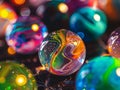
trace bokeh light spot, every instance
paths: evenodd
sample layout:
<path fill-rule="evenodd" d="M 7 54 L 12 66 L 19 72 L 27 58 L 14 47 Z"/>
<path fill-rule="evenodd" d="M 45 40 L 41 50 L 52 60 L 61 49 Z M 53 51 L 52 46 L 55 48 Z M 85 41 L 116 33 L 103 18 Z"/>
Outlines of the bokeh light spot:
<path fill-rule="evenodd" d="M 38 24 L 33 24 L 31 28 L 32 28 L 33 32 L 34 30 L 35 32 L 39 30 L 39 28 Z"/>
<path fill-rule="evenodd" d="M 120 68 L 117 68 L 116 72 L 117 76 L 119 76 L 120 78 Z"/>
<path fill-rule="evenodd" d="M 18 86 L 22 86 L 26 84 L 27 83 L 27 79 L 26 76 L 25 76 L 21 74 L 22 75 L 17 75 L 16 79 L 15 80 L 15 81 Z"/>
<path fill-rule="evenodd" d="M 1 17 L 3 18 L 7 18 L 8 16 L 8 11 L 5 9 L 3 9 L 0 14 Z"/>
<path fill-rule="evenodd" d="M 25 0 L 13 0 L 15 4 L 20 5 L 24 4 L 25 2 Z"/>
<path fill-rule="evenodd" d="M 66 13 L 68 10 L 68 6 L 64 3 L 60 3 L 58 6 L 59 11 L 62 13 Z"/>
<path fill-rule="evenodd" d="M 96 14 L 95 13 L 94 18 L 96 21 L 100 21 L 101 20 L 100 15 Z"/>
<path fill-rule="evenodd" d="M 14 55 L 16 52 L 12 47 L 8 47 L 8 52 L 10 55 Z"/>

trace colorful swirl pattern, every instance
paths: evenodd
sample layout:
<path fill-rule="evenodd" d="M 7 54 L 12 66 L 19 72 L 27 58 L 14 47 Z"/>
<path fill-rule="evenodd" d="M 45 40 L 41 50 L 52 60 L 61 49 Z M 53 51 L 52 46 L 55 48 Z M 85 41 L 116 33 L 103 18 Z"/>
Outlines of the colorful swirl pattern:
<path fill-rule="evenodd" d="M 18 53 L 27 54 L 32 53 L 37 51 L 44 38 L 47 36 L 47 29 L 45 25 L 37 18 L 33 17 L 22 17 L 20 18 L 13 24 L 8 27 L 6 34 L 6 40 L 9 46 L 13 47 Z M 35 25 L 34 27 L 33 25 L 34 25 Z M 32 29 L 32 25 L 33 27 Z"/>
<path fill-rule="evenodd" d="M 107 26 L 107 19 L 104 13 L 103 11 L 102 13 L 102 11 L 98 9 L 94 9 L 89 7 L 83 7 L 85 8 L 81 8 L 79 9 L 71 15 L 70 20 L 70 26 L 72 31 L 76 33 L 80 36 L 81 36 L 84 41 L 89 42 L 93 40 L 95 40 L 99 38 L 99 37 L 105 33 Z"/>
<path fill-rule="evenodd" d="M 93 59 L 82 67 L 78 73 L 77 77 L 76 78 L 76 90 L 120 90 L 120 59 L 114 58 L 110 56 L 101 56 Z"/>
<path fill-rule="evenodd" d="M 58 75 L 69 75 L 73 73 L 79 69 L 82 65 L 85 59 L 86 51 L 85 46 L 82 40 L 79 36 L 72 32 L 67 30 L 61 29 L 63 30 L 59 30 L 50 34 L 44 39 L 42 44 L 41 45 L 39 53 L 39 56 L 41 64 L 46 67 L 46 68 L 50 73 Z"/>

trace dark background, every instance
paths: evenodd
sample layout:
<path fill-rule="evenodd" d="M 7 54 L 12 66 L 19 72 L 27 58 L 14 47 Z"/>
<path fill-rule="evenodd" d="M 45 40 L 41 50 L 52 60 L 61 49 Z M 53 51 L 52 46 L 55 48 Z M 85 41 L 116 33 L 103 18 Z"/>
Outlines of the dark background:
<path fill-rule="evenodd" d="M 74 90 L 75 88 L 75 79 L 76 73 L 73 74 L 68 76 L 59 76 L 53 75 L 46 71 L 42 71 L 38 73 L 36 71 L 36 67 L 37 69 L 40 65 L 41 66 L 38 56 L 38 52 L 34 53 L 35 54 L 25 55 L 17 53 L 14 55 L 12 55 L 8 54 L 7 50 L 8 46 L 5 40 L 5 39 L 4 35 L 3 37 L 0 37 L 0 61 L 7 61 L 5 60 L 15 61 L 20 63 L 24 63 L 26 66 L 27 67 L 33 72 L 35 77 L 37 81 L 38 87 L 39 85 L 39 90 Z M 54 6 L 48 5 L 52 2 L 44 3 L 44 4 L 46 8 L 42 16 L 37 15 L 35 11 L 36 11 L 37 7 L 32 6 L 27 0 L 26 1 L 24 5 L 18 6 L 11 2 L 11 0 L 4 0 L 4 2 L 6 2 L 12 6 L 16 13 L 20 16 L 20 10 L 25 6 L 30 8 L 31 12 L 30 16 L 37 16 L 44 22 L 48 29 L 48 31 L 49 33 L 54 31 L 65 28 L 63 29 L 70 29 L 69 26 L 69 16 L 71 15 L 66 14 L 62 14 L 62 13 L 58 11 L 58 9 Z M 94 41 L 87 43 L 85 43 L 87 52 L 86 59 L 87 60 L 96 56 L 98 56 L 102 54 L 103 53 L 108 53 L 107 48 L 106 50 L 107 45 L 107 41 L 109 37 L 110 33 L 118 27 L 120 26 L 120 22 L 119 18 L 116 20 L 111 20 L 111 19 L 107 17 L 108 21 L 108 25 L 107 30 L 103 36 L 99 38 L 99 40 Z"/>

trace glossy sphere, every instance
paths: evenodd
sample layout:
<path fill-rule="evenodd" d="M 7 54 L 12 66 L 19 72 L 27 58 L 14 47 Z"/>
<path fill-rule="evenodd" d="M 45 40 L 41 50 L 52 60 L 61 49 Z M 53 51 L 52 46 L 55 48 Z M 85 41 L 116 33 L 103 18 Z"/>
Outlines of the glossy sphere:
<path fill-rule="evenodd" d="M 85 46 L 81 38 L 75 34 L 73 32 L 62 29 L 61 30 L 54 32 L 53 32 L 46 37 L 43 42 L 40 48 L 39 55 L 40 61 L 43 66 L 51 73 L 53 74 L 65 76 L 63 75 L 69 75 L 73 73 L 79 69 L 83 63 L 85 58 L 86 50 L 85 51 Z"/>
<path fill-rule="evenodd" d="M 70 24 L 71 30 L 79 35 L 84 39 L 82 40 L 89 41 L 96 39 L 102 35 L 105 31 L 107 26 L 106 16 L 105 15 L 101 10 L 95 9 L 89 7 L 85 7 L 85 8 L 80 9 L 73 14 L 70 18 Z"/>
<path fill-rule="evenodd" d="M 0 62 L 0 90 L 37 90 L 36 81 L 34 77 L 33 77 L 31 72 L 25 67 L 22 65 L 18 64 L 14 62 Z"/>
<path fill-rule="evenodd" d="M 82 67 L 78 73 L 76 79 L 76 90 L 120 90 L 120 84 L 119 86 L 120 82 L 120 60 L 119 60 L 116 58 L 115 58 L 108 56 L 100 56 L 102 57 L 98 57 L 93 59 Z"/>
<path fill-rule="evenodd" d="M 47 29 L 45 25 L 37 18 L 33 17 L 22 17 L 20 18 L 13 24 L 9 26 L 7 31 L 6 34 L 6 40 L 9 46 L 10 46 L 14 49 L 19 53 L 26 54 L 33 53 L 37 51 L 39 47 L 42 42 L 42 41 L 47 34 Z"/>
<path fill-rule="evenodd" d="M 112 32 L 108 40 L 108 50 L 111 55 L 115 57 L 120 58 L 120 27 L 118 28 L 114 31 Z"/>

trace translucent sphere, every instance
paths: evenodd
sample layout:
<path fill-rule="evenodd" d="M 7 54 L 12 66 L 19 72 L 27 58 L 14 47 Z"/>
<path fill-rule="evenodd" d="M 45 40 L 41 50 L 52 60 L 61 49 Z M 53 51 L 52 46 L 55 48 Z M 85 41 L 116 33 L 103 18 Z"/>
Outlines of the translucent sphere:
<path fill-rule="evenodd" d="M 97 39 L 102 35 L 105 33 L 107 27 L 107 23 L 106 16 L 102 11 L 98 9 L 94 9 L 89 7 L 85 7 L 80 9 L 78 9 L 75 13 L 74 12 L 70 18 L 70 26 L 72 31 L 76 33 L 83 38 L 83 40 L 87 42 L 93 40 Z"/>
<path fill-rule="evenodd" d="M 16 22 L 11 25 L 10 24 L 6 32 L 6 40 L 9 46 L 10 46 L 19 53 L 24 54 L 34 53 L 34 52 L 38 51 L 38 49 L 43 40 L 47 35 L 47 29 L 46 27 L 38 18 L 34 17 L 20 17 Z"/>
<path fill-rule="evenodd" d="M 118 28 L 112 32 L 108 40 L 108 50 L 111 55 L 115 57 L 120 58 L 120 27 Z"/>
<path fill-rule="evenodd" d="M 29 70 L 25 67 L 24 66 L 14 62 L 0 62 L 0 90 L 37 90 L 37 88 L 36 81 L 32 74 L 30 70 Z"/>
<path fill-rule="evenodd" d="M 119 60 L 116 58 L 114 58 L 110 56 L 99 56 L 101 57 L 97 57 L 93 59 L 83 66 L 78 73 L 76 79 L 76 90 L 120 90 L 120 84 L 119 86 L 120 82 L 120 60 Z"/>
<path fill-rule="evenodd" d="M 51 73 L 56 75 L 60 75 L 64 76 L 65 75 L 69 75 L 73 73 L 79 69 L 82 65 L 85 59 L 86 51 L 85 46 L 82 40 L 79 36 L 72 32 L 67 30 L 62 29 L 60 30 L 53 32 L 46 37 L 43 41 L 40 47 L 39 56 L 40 61 L 43 66 Z"/>

